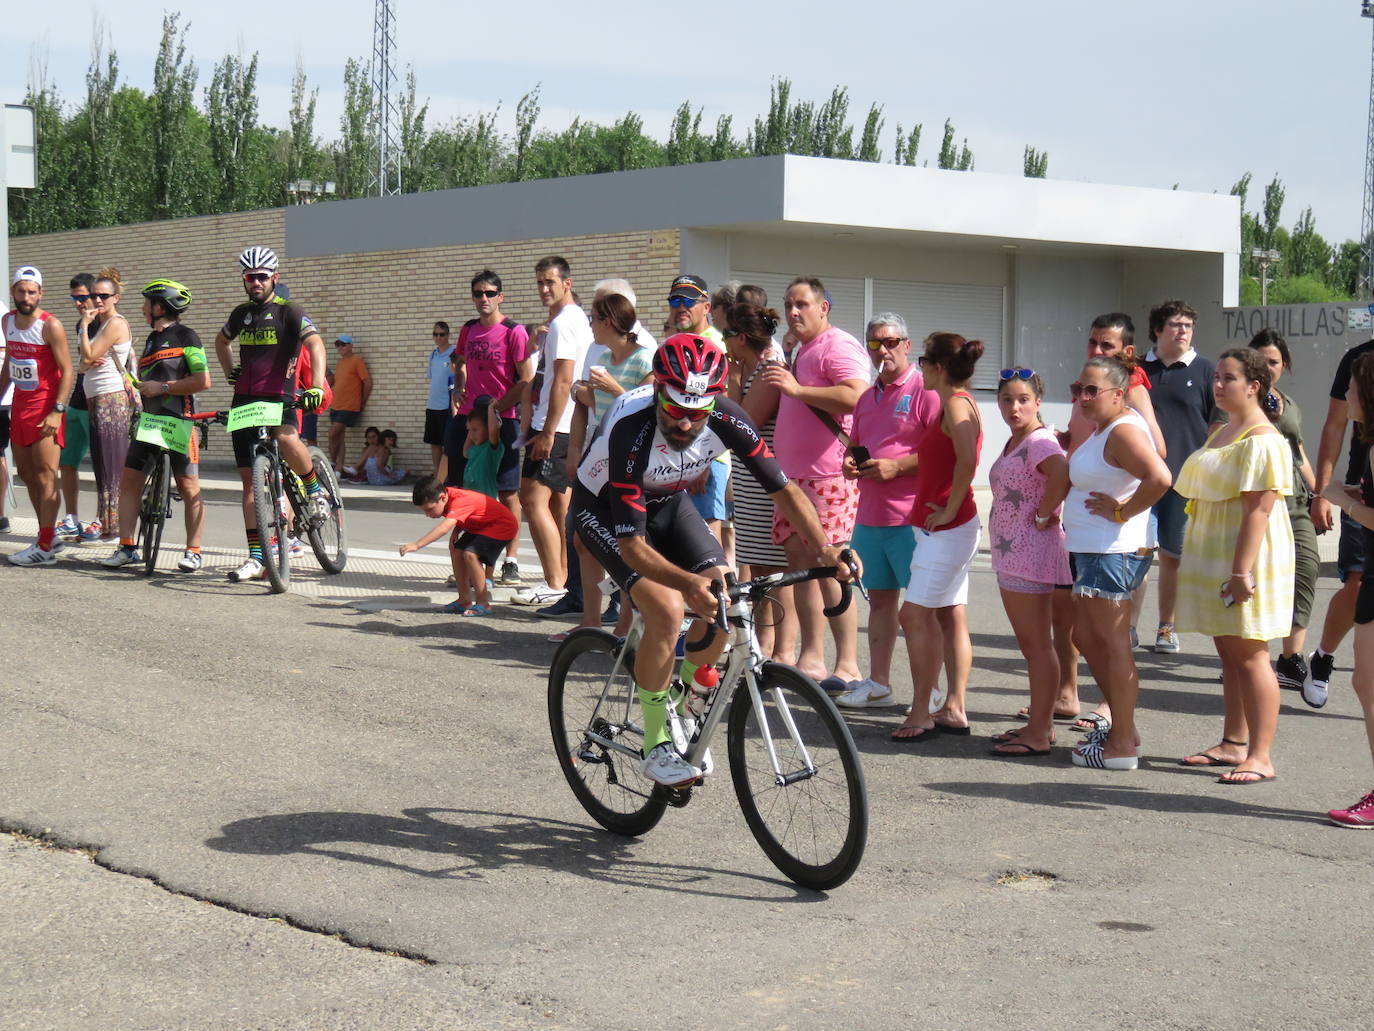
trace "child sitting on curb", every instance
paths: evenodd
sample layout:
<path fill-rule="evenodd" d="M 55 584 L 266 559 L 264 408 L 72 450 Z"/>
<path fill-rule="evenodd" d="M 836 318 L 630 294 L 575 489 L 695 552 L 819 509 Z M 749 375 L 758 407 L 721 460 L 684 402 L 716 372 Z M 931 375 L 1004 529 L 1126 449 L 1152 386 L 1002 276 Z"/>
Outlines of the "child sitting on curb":
<path fill-rule="evenodd" d="M 443 607 L 443 611 L 464 616 L 485 616 L 491 614 L 490 595 L 487 585 L 498 557 L 518 533 L 518 525 L 513 515 L 498 500 L 473 491 L 460 488 L 446 488 L 435 476 L 426 476 L 416 483 L 411 500 L 427 516 L 441 520 L 432 530 L 413 543 L 399 545 L 400 556 L 420 549 L 450 533 L 450 554 L 458 598 Z"/>

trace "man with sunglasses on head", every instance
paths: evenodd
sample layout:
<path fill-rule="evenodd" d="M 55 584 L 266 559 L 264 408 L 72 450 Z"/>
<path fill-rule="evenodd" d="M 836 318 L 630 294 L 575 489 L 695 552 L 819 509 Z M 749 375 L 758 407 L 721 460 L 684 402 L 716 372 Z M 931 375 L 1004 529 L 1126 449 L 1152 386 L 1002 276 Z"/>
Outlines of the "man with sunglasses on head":
<path fill-rule="evenodd" d="M 733 452 L 812 547 L 821 564 L 839 566 L 843 579 L 849 576 L 838 548 L 827 544 L 816 511 L 798 487 L 787 480 L 750 417 L 724 394 L 728 378 L 727 358 L 719 345 L 694 334 L 676 334 L 666 339 L 653 357 L 654 382 L 622 393 L 603 417 L 578 467 L 571 516 L 585 546 L 619 587 L 628 591 L 645 624 L 633 671 L 641 702 L 644 733 L 642 771 L 646 777 L 667 786 L 690 783 L 704 774 L 680 755 L 687 742 L 674 742 L 668 729 L 667 708 L 675 648 L 684 611 L 689 610 L 706 623 L 715 619 L 717 606 L 711 583 L 724 580 L 728 565 L 720 545 L 689 500 L 685 489 L 722 453 Z M 688 631 L 688 651 L 677 674 L 683 683 L 691 683 L 697 668 L 715 663 L 726 644 L 724 633 L 709 634 L 701 622 Z"/>
<path fill-rule="evenodd" d="M 466 322 L 460 329 L 454 350 L 453 416 L 448 425 L 444 445 L 446 486 L 462 488 L 466 461 L 462 452 L 467 435 L 467 418 L 479 397 L 491 397 L 500 418 L 500 439 L 504 447 L 496 475 L 497 497 L 519 524 L 521 517 L 520 484 L 519 404 L 534 375 L 534 355 L 525 326 L 503 314 L 504 292 L 500 275 L 485 268 L 471 279 L 471 298 L 477 317 Z M 519 581 L 518 536 L 508 547 L 499 578 L 508 582 Z"/>
<path fill-rule="evenodd" d="M 268 247 L 251 246 L 238 256 L 247 302 L 235 308 L 215 339 L 215 354 L 227 381 L 235 385 L 231 408 L 259 401 L 275 402 L 290 401 L 295 395 L 297 365 L 302 347 L 310 351 L 310 385 L 302 392 L 301 407 L 308 412 L 320 409 L 325 399 L 326 356 L 323 341 L 311 318 L 296 304 L 277 295 L 279 257 Z M 227 575 L 232 583 L 265 577 L 264 549 L 275 543 L 259 539 L 250 471 L 257 435 L 256 427 L 232 433 L 234 455 L 243 488 L 243 509 L 249 553 L 247 561 Z M 314 518 L 328 518 L 327 503 L 306 446 L 300 440 L 294 413 L 283 412 L 283 422 L 272 430 L 284 459 L 304 481 Z M 239 364 L 233 364 L 233 343 L 239 343 Z"/>

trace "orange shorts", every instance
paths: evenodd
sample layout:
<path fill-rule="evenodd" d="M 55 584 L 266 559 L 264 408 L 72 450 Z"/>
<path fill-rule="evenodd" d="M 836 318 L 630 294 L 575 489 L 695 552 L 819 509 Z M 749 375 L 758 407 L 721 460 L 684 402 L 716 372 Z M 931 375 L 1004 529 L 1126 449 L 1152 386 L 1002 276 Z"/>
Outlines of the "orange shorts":
<path fill-rule="evenodd" d="M 792 478 L 814 505 L 828 544 L 834 545 L 848 542 L 851 537 L 856 518 L 859 495 L 857 481 L 835 476 L 815 479 L 799 477 Z M 772 541 L 779 546 L 798 531 L 775 506 L 772 527 Z"/>

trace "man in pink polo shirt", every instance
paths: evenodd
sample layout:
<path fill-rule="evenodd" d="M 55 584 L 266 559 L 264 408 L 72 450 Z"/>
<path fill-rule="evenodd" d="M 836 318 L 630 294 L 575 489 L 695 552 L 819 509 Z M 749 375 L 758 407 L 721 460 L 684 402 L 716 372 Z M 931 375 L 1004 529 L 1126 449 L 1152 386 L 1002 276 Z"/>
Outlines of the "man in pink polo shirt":
<path fill-rule="evenodd" d="M 850 709 L 892 704 L 891 661 L 898 632 L 900 595 L 907 585 L 916 539 L 909 517 L 915 498 L 916 447 L 929 428 L 937 424 L 942 413 L 938 393 L 927 388 L 918 366 L 910 361 L 911 344 L 904 318 L 894 313 L 882 313 L 870 320 L 865 334 L 869 356 L 878 374 L 873 386 L 861 396 L 853 414 L 852 447 L 844 459 L 844 475 L 857 481 L 859 490 L 858 512 L 851 544 L 861 560 L 870 597 L 869 633 L 870 676 L 836 699 L 836 704 Z"/>
<path fill-rule="evenodd" d="M 798 341 L 791 370 L 780 364 L 770 364 L 763 372 L 764 381 L 781 392 L 774 439 L 779 464 L 813 502 L 830 544 L 847 543 L 853 530 L 858 500 L 857 485 L 842 474 L 845 446 L 838 439 L 835 424 L 847 435 L 856 403 L 869 384 L 869 367 L 864 348 L 853 336 L 829 324 L 829 303 L 823 283 L 815 277 L 797 277 L 789 287 L 784 303 L 789 329 Z M 860 677 L 857 659 L 857 611 L 853 604 L 830 622 L 837 648 L 834 670 L 827 676 L 823 606 L 837 603 L 840 589 L 834 580 L 808 582 L 793 588 L 801 632 L 800 670 L 817 679 L 830 695 L 845 694 Z M 807 568 L 814 554 L 803 537 L 780 513 L 775 511 L 772 539 L 783 547 L 790 569 Z"/>

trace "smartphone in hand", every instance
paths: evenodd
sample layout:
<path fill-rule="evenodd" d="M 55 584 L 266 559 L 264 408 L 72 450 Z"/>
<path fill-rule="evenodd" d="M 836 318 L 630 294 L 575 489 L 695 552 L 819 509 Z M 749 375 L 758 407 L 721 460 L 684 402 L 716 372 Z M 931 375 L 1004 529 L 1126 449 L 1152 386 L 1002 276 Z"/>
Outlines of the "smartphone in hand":
<path fill-rule="evenodd" d="M 859 445 L 854 445 L 849 448 L 849 453 L 856 466 L 860 468 L 871 459 L 871 455 L 866 447 Z"/>

